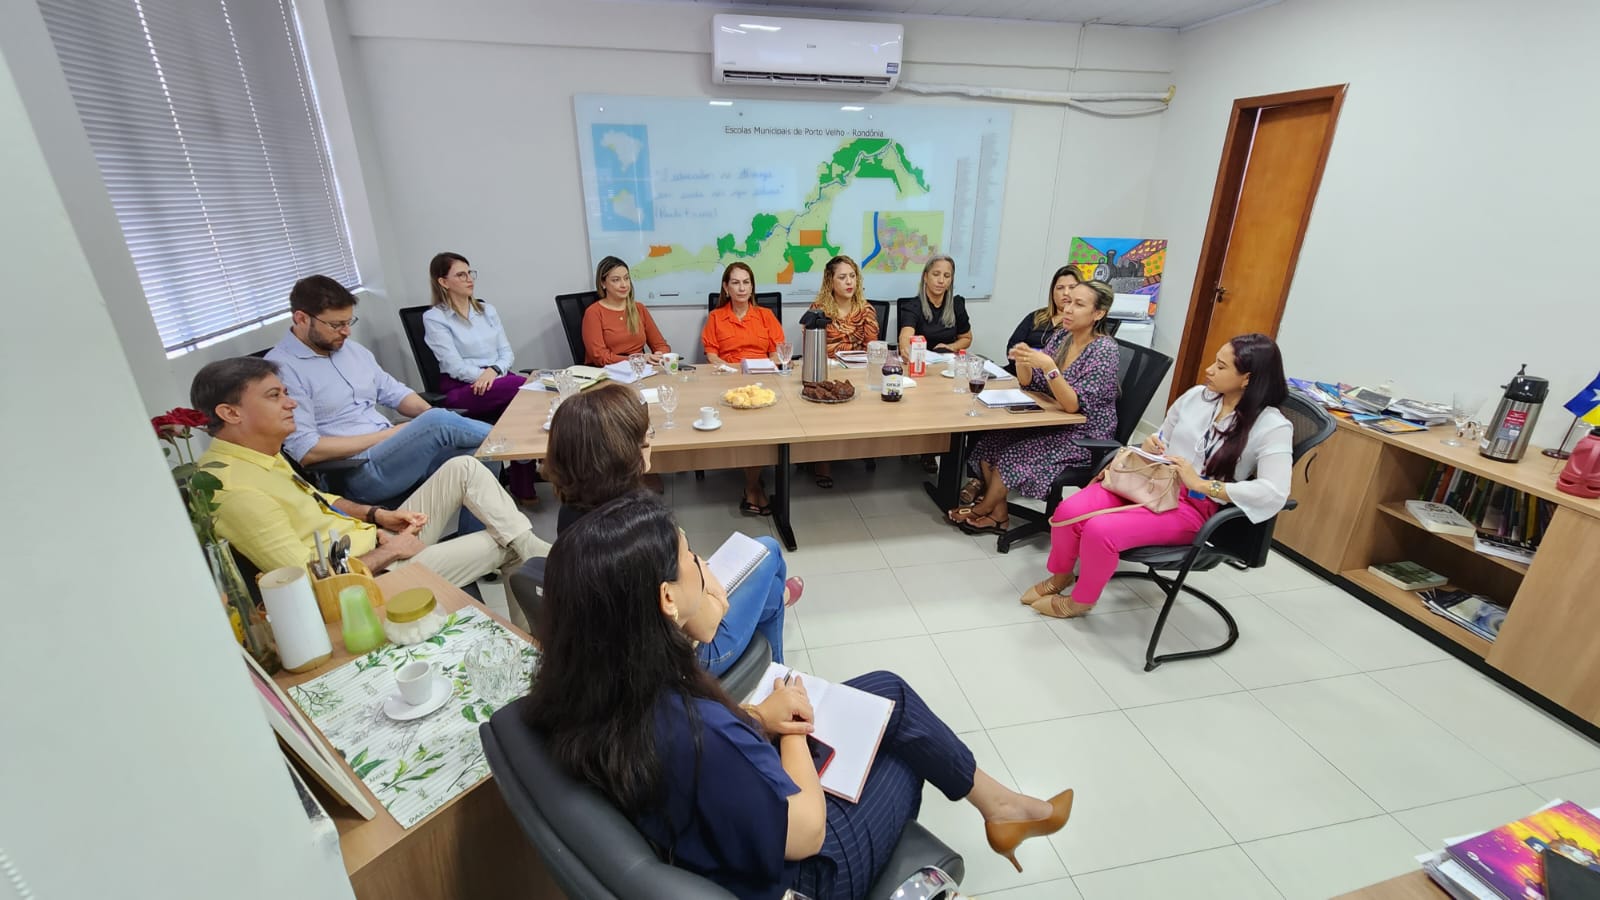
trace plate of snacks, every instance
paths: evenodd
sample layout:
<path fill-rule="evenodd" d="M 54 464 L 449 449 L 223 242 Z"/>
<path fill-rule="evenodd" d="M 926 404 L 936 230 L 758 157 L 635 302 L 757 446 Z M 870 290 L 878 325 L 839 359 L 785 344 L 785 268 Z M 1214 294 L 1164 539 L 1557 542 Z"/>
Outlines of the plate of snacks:
<path fill-rule="evenodd" d="M 844 403 L 854 399 L 857 391 L 851 382 L 844 380 L 830 381 L 808 382 L 803 385 L 801 394 L 802 398 L 812 402 L 830 404 Z"/>
<path fill-rule="evenodd" d="M 773 406 L 777 401 L 777 395 L 775 391 L 764 387 L 761 382 L 726 390 L 721 397 L 725 405 L 737 409 L 755 409 Z"/>

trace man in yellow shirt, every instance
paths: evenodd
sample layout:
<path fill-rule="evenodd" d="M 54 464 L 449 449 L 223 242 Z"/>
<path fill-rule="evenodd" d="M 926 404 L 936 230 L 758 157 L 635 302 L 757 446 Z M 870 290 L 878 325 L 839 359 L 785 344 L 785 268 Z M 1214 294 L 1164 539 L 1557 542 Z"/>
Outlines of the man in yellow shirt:
<path fill-rule="evenodd" d="M 305 565 L 315 554 L 313 535 L 321 532 L 325 546 L 331 537 L 350 536 L 349 556 L 359 558 L 374 573 L 415 560 L 455 584 L 464 585 L 498 569 L 512 570 L 528 558 L 546 556 L 550 545 L 533 534 L 530 523 L 485 467 L 468 455 L 448 460 L 394 510 L 363 504 L 317 490 L 294 472 L 280 452 L 284 441 L 295 430 L 294 402 L 279 377 L 276 363 L 247 356 L 214 362 L 198 371 L 191 385 L 191 403 L 210 417 L 211 445 L 197 462 L 223 464 L 208 470 L 224 484 L 217 494 L 216 531 L 262 570 Z M 464 506 L 485 524 L 485 530 L 440 542 L 444 525 Z"/>

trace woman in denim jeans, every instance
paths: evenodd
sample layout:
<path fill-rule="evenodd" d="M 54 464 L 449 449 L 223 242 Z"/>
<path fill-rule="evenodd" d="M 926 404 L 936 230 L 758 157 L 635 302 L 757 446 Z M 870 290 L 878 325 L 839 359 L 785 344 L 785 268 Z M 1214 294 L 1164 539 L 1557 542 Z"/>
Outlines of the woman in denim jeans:
<path fill-rule="evenodd" d="M 562 504 L 558 514 L 558 535 L 585 514 L 611 500 L 639 489 L 649 467 L 651 430 L 647 408 L 635 391 L 615 383 L 587 390 L 562 402 L 552 419 L 544 470 Z M 780 544 L 768 535 L 755 538 L 769 551 L 753 571 L 727 596 L 728 610 L 712 639 L 698 646 L 699 660 L 715 676 L 721 676 L 742 654 L 757 630 L 770 644 L 774 661 L 783 662 L 782 641 L 785 608 L 799 599 L 804 586 L 801 578 L 788 576 Z"/>

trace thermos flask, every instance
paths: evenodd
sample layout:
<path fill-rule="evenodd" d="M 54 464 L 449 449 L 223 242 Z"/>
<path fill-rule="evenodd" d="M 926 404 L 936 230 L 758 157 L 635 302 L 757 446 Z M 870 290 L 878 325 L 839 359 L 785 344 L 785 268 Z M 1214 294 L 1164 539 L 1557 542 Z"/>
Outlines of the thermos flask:
<path fill-rule="evenodd" d="M 802 318 L 802 359 L 801 376 L 803 384 L 828 380 L 828 367 L 826 327 L 831 320 L 819 310 L 810 310 Z"/>
<path fill-rule="evenodd" d="M 1488 458 L 1508 462 L 1518 462 L 1528 447 L 1536 422 L 1549 388 L 1547 379 L 1525 375 L 1526 363 L 1505 387 L 1505 392 L 1480 441 L 1480 454 Z"/>

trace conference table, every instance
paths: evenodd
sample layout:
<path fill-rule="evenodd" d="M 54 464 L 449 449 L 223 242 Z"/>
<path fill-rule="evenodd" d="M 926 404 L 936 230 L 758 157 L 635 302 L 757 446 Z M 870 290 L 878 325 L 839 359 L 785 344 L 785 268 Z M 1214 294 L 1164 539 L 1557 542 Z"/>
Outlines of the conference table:
<path fill-rule="evenodd" d="M 1037 398 L 1042 410 L 1024 415 L 980 406 L 978 416 L 966 415 L 975 403 L 965 387 L 957 394 L 954 380 L 942 376 L 944 365 L 931 365 L 898 402 L 884 401 L 879 393 L 868 390 L 865 368 L 843 368 L 833 363 L 828 378 L 852 382 L 856 389 L 855 399 L 838 404 L 815 403 L 800 396 L 803 384 L 797 368 L 786 374 L 724 372 L 704 363 L 685 373 L 658 373 L 628 387 L 643 392 L 669 383 L 679 391 L 674 427 L 668 429 L 658 402 L 649 404 L 653 435 L 651 471 L 658 474 L 753 466 L 774 466 L 773 521 L 780 538 L 790 551 L 797 547 L 790 521 L 791 468 L 796 464 L 917 454 L 941 454 L 938 479 L 924 486 L 940 509 L 957 505 L 969 434 L 1011 428 L 1076 424 L 1085 421 L 1082 415 L 1063 412 L 1051 399 Z M 504 461 L 538 459 L 546 454 L 548 432 L 543 429 L 556 393 L 524 388 L 512 402 L 477 452 L 478 458 Z M 776 392 L 776 403 L 760 409 L 734 409 L 723 400 L 729 389 L 759 383 Z M 692 426 L 706 405 L 719 410 L 722 427 L 704 432 Z M 1016 389 L 1016 379 L 994 379 L 987 390 Z"/>

